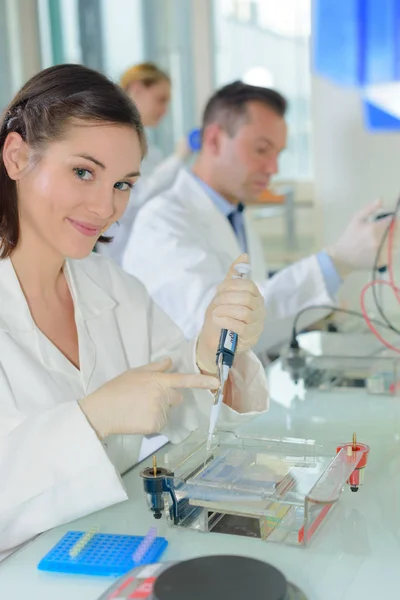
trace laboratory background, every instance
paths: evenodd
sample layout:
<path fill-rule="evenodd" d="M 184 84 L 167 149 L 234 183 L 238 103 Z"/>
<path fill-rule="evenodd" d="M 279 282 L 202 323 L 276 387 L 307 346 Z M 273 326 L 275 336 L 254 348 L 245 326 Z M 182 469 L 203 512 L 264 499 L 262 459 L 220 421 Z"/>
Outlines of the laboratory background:
<path fill-rule="evenodd" d="M 38 535 L 0 562 L 0 599 L 19 600 L 145 598 L 156 600 L 233 600 L 246 597 L 263 600 L 399 600 L 400 596 L 400 309 L 400 259 L 395 241 L 390 256 L 355 268 L 335 286 L 335 302 L 327 302 L 309 318 L 308 308 L 289 315 L 283 335 L 271 333 L 271 343 L 254 346 L 268 382 L 270 411 L 239 427 L 237 434 L 221 432 L 218 449 L 204 462 L 203 448 L 196 434 L 172 449 L 166 436 L 144 436 L 137 465 L 122 475 L 129 499 Z M 400 205 L 400 0 L 0 0 L 0 113 L 28 79 L 43 69 L 64 63 L 81 64 L 102 73 L 119 85 L 134 65 L 147 65 L 168 76 L 170 96 L 160 117 L 145 126 L 152 158 L 178 160 L 169 166 L 174 177 L 194 165 L 201 150 L 201 129 L 204 107 L 216 90 L 236 81 L 278 91 L 287 99 L 287 142 L 269 186 L 244 208 L 260 243 L 259 250 L 271 282 L 288 268 L 333 246 L 355 215 L 377 199 L 382 203 L 373 218 L 392 219 L 384 236 L 394 239 Z M 160 192 L 157 172 L 144 171 L 143 204 L 128 223 L 122 250 L 116 244 L 94 249 L 121 263 L 132 223 Z M 195 510 L 178 509 L 186 492 Z M 248 463 L 238 474 L 237 449 Z M 311 288 L 309 306 L 322 304 Z M 85 553 L 92 543 L 96 559 L 91 562 Z M 182 287 L 196 286 L 182 278 Z M 109 544 L 115 544 L 108 564 Z M 264 467 L 271 477 L 263 482 Z M 295 295 L 296 276 L 290 281 Z M 121 536 L 109 542 L 104 536 Z M 236 475 L 229 481 L 228 469 Z M 173 279 L 179 281 L 178 266 Z"/>
<path fill-rule="evenodd" d="M 274 271 L 332 242 L 355 211 L 376 198 L 381 197 L 390 210 L 399 194 L 398 165 L 400 138 L 398 127 L 399 89 L 393 82 L 390 98 L 379 99 L 375 106 L 389 116 L 375 128 L 366 119 L 367 93 L 378 97 L 380 91 L 367 89 L 388 82 L 391 60 L 396 61 L 396 55 L 389 56 L 392 41 L 385 41 L 386 28 L 390 32 L 390 13 L 396 2 L 384 2 L 375 10 L 382 11 L 377 26 L 382 32 L 383 56 L 379 51 L 364 79 L 357 72 L 355 39 L 346 39 L 345 23 L 357 3 L 350 2 L 336 13 L 332 7 L 331 24 L 321 23 L 321 36 L 337 41 L 339 49 L 311 38 L 313 12 L 311 0 L 64 0 L 2 0 L 0 4 L 0 54 L 1 66 L 0 107 L 4 108 L 25 80 L 42 68 L 66 62 L 77 62 L 99 70 L 118 82 L 124 71 L 135 64 L 150 60 L 170 75 L 172 83 L 171 105 L 165 118 L 150 134 L 158 148 L 167 156 L 179 140 L 199 125 L 205 103 L 215 89 L 237 79 L 279 90 L 288 100 L 288 145 L 280 159 L 279 173 L 274 179 L 275 197 L 254 210 L 255 225 L 261 234 L 269 269 Z M 349 290 L 349 303 L 358 303 Z"/>

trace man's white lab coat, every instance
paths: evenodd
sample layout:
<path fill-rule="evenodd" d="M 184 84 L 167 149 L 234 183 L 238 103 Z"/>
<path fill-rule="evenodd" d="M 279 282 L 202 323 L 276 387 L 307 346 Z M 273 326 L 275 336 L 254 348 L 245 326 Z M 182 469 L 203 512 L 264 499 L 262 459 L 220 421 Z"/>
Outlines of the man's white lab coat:
<path fill-rule="evenodd" d="M 183 168 L 179 173 L 172 187 L 147 203 L 139 212 L 125 252 L 122 264 L 124 269 L 142 281 L 153 298 L 182 330 L 188 339 L 196 335 L 201 327 L 206 309 L 214 294 L 217 286 L 224 278 L 231 263 L 242 253 L 234 232 L 228 220 L 216 207 L 203 188 L 190 173 Z M 267 280 L 267 271 L 260 240 L 252 228 L 248 213 L 244 211 L 246 236 L 253 277 L 265 299 L 267 311 L 267 319 L 262 338 L 257 348 L 261 353 L 289 337 L 294 317 L 301 308 L 314 304 L 332 304 L 332 299 L 327 290 L 317 258 L 313 256 L 297 262 L 281 271 L 272 278 Z M 311 323 L 315 318 L 315 313 L 310 319 L 304 318 L 301 323 Z"/>
<path fill-rule="evenodd" d="M 119 222 L 112 225 L 103 235 L 113 237 L 112 243 L 106 244 L 98 244 L 96 250 L 103 255 L 113 259 L 117 264 L 121 264 L 124 251 L 126 247 L 134 221 L 140 208 L 151 198 L 157 195 L 172 185 L 179 171 L 183 166 L 183 161 L 175 154 L 163 159 L 161 152 L 154 145 L 149 145 L 148 153 L 141 165 L 141 176 L 131 192 L 127 206 L 125 211 Z"/>
<path fill-rule="evenodd" d="M 43 531 L 126 499 L 127 495 L 119 475 L 136 462 L 142 441 L 142 435 L 112 436 L 101 442 L 89 424 L 77 401 L 129 368 L 146 364 L 170 355 L 175 370 L 183 372 L 198 372 L 195 361 L 195 342 L 186 342 L 180 331 L 152 301 L 141 284 L 106 258 L 93 255 L 81 261 L 67 261 L 65 270 L 74 300 L 79 341 L 80 371 L 75 368 L 35 325 L 11 262 L 8 258 L 0 263 L 0 559 L 22 543 Z M 253 353 L 237 356 L 233 377 L 233 409 L 223 404 L 220 425 L 234 425 L 267 408 L 266 375 Z M 183 405 L 171 409 L 169 423 L 163 432 L 172 442 L 179 442 L 200 426 L 206 427 L 212 400 L 210 391 L 188 391 L 184 393 Z"/>

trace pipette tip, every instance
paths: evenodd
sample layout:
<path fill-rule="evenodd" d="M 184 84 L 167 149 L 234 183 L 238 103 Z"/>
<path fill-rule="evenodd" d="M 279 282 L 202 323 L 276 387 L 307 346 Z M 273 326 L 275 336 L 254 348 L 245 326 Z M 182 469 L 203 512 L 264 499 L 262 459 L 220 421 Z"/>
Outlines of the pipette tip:
<path fill-rule="evenodd" d="M 156 455 L 153 455 L 152 462 L 153 470 L 153 474 L 155 478 L 157 475 L 157 460 Z"/>

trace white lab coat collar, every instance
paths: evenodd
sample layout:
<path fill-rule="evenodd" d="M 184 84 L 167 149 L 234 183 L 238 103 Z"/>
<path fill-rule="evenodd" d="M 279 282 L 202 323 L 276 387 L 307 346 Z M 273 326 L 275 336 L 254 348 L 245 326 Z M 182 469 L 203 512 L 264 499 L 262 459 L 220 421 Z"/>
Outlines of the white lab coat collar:
<path fill-rule="evenodd" d="M 192 173 L 185 169 L 181 169 L 171 190 L 172 194 L 176 190 L 180 190 L 184 188 L 186 193 L 185 198 L 185 204 L 186 204 L 196 210 L 199 214 L 203 216 L 202 220 L 207 220 L 210 218 L 205 219 L 204 215 L 210 212 L 215 213 L 215 212 L 220 213 L 225 223 L 226 217 L 217 208 L 212 200 L 207 193 L 204 187 L 198 182 L 196 177 Z"/>
<path fill-rule="evenodd" d="M 8 257 L 7 259 L 0 260 L 0 330 L 9 332 L 16 331 L 24 332 L 28 331 L 32 331 L 35 327 L 30 311 L 14 269 L 11 261 Z"/>
<path fill-rule="evenodd" d="M 217 256 L 224 252 L 229 255 L 228 263 L 233 257 L 237 258 L 243 253 L 233 229 L 227 218 L 216 206 L 205 190 L 192 174 L 185 169 L 181 169 L 170 192 L 174 197 L 183 198 L 190 211 L 194 211 L 198 214 L 194 217 L 209 230 L 208 240 L 211 245 L 217 245 L 215 255 Z M 244 222 L 246 235 L 247 251 L 251 261 L 253 277 L 258 282 L 264 281 L 267 275 L 267 267 L 264 260 L 263 251 L 259 237 L 253 231 L 253 226 L 250 211 L 244 210 Z"/>
<path fill-rule="evenodd" d="M 237 239 L 233 229 L 227 219 L 215 205 L 204 189 L 196 179 L 185 168 L 179 172 L 174 185 L 171 189 L 171 194 L 180 198 L 184 198 L 184 203 L 189 209 L 191 213 L 196 212 L 195 220 L 206 227 L 209 233 L 208 239 L 211 244 L 216 241 L 219 249 L 223 246 L 228 254 L 232 254 L 237 257 L 242 253 Z"/>
<path fill-rule="evenodd" d="M 99 286 L 90 276 L 83 266 L 84 261 L 71 260 L 67 259 L 65 271 L 73 295 L 75 307 L 78 307 L 85 321 L 103 314 L 108 311 L 113 310 L 117 304 L 116 299 L 112 296 L 110 292 Z M 80 293 L 82 289 L 85 290 L 85 294 Z"/>
<path fill-rule="evenodd" d="M 0 260 L 0 330 L 9 332 L 18 331 L 22 332 L 33 331 L 36 327 L 31 315 L 29 308 L 10 258 Z M 67 259 L 65 265 L 65 271 L 74 301 L 75 309 L 79 311 L 84 320 L 88 320 L 113 309 L 116 305 L 115 299 L 95 282 L 91 278 L 82 265 L 81 261 Z"/>

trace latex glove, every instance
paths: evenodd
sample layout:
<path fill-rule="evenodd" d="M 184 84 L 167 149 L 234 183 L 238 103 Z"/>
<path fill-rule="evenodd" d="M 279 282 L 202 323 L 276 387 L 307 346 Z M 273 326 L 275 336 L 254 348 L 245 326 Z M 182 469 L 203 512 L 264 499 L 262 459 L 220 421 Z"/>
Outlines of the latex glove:
<path fill-rule="evenodd" d="M 222 329 L 228 329 L 238 334 L 238 340 L 237 353 L 245 352 L 253 347 L 257 342 L 263 330 L 266 314 L 263 298 L 253 281 L 245 279 L 231 279 L 236 273 L 234 268 L 237 263 L 249 263 L 248 255 L 244 254 L 239 257 L 232 265 L 224 281 L 219 287 L 216 295 L 207 309 L 203 326 L 198 338 L 197 349 L 197 364 L 200 370 L 205 373 L 216 373 L 217 369 L 216 362 L 216 354 Z"/>
<path fill-rule="evenodd" d="M 160 432 L 166 424 L 170 407 L 178 405 L 182 402 L 183 396 L 178 390 L 186 388 L 216 390 L 220 382 L 214 377 L 198 374 L 165 373 L 172 366 L 172 361 L 168 358 L 161 362 L 149 364 L 139 368 L 131 369 L 103 385 L 93 393 L 79 401 L 81 407 L 91 425 L 101 440 L 111 434 L 141 434 L 145 435 Z"/>
<path fill-rule="evenodd" d="M 185 161 L 191 154 L 191 149 L 189 145 L 187 137 L 182 137 L 178 142 L 175 149 L 175 153 L 176 155 L 181 161 Z"/>
<path fill-rule="evenodd" d="M 327 253 L 331 258 L 340 276 L 344 279 L 347 275 L 356 270 L 372 269 L 376 259 L 376 255 L 384 234 L 392 217 L 391 216 L 375 221 L 370 218 L 377 214 L 383 203 L 379 200 L 367 206 L 353 217 L 343 233 L 336 243 L 326 249 Z M 387 262 L 387 250 L 385 245 L 379 257 L 378 267 L 384 266 Z"/>

